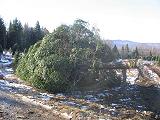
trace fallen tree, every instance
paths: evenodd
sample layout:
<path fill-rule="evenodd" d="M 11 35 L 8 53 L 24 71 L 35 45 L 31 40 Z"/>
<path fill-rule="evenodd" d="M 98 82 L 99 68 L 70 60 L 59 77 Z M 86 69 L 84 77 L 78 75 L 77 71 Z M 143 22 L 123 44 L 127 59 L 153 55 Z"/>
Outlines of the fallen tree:
<path fill-rule="evenodd" d="M 18 66 L 16 70 L 16 74 L 23 80 L 27 81 L 37 88 L 46 90 L 52 92 L 63 92 L 67 90 L 73 89 L 86 88 L 95 89 L 114 86 L 120 84 L 121 80 L 116 76 L 116 72 L 113 70 L 104 70 L 96 69 L 95 64 L 98 66 L 103 66 L 103 63 L 107 63 L 113 61 L 114 59 L 111 49 L 108 45 L 103 43 L 100 38 L 96 31 L 90 30 L 87 22 L 81 20 L 77 20 L 74 24 L 69 26 L 65 25 L 62 25 L 59 27 L 52 33 L 47 36 L 45 36 L 43 40 L 30 47 L 29 51 L 19 60 Z"/>

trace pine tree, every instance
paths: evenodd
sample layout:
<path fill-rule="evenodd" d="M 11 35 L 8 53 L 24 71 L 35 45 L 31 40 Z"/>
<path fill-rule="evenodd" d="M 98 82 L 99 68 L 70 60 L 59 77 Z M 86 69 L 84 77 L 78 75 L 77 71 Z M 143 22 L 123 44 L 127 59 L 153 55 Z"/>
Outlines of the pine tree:
<path fill-rule="evenodd" d="M 16 19 L 12 21 L 14 22 L 10 22 L 8 33 L 7 36 L 8 34 L 7 40 L 7 44 L 8 50 L 10 48 L 15 49 L 12 51 L 18 50 L 22 50 L 23 45 L 22 47 L 23 40 L 22 42 L 23 38 L 22 40 L 22 31 L 23 29 L 20 21 L 16 18 Z"/>
<path fill-rule="evenodd" d="M 148 60 L 151 61 L 153 56 L 151 51 L 150 49 Z"/>
<path fill-rule="evenodd" d="M 125 49 L 125 58 L 129 59 L 127 58 L 131 57 L 129 55 L 129 48 L 128 44 L 126 44 Z"/>
<path fill-rule="evenodd" d="M 7 34 L 7 49 L 13 48 L 11 47 L 13 46 L 15 42 L 14 37 L 13 25 L 12 22 L 10 22 L 9 27 Z"/>
<path fill-rule="evenodd" d="M 34 37 L 35 41 L 33 42 L 37 42 L 37 41 L 42 39 L 43 38 L 43 34 L 38 20 L 34 29 L 35 39 Z"/>
<path fill-rule="evenodd" d="M 122 47 L 121 54 L 121 58 L 124 59 L 125 57 L 125 50 L 123 45 Z"/>
<path fill-rule="evenodd" d="M 3 20 L 0 16 L 0 42 L 2 49 L 5 49 L 6 47 L 6 28 Z"/>
<path fill-rule="evenodd" d="M 113 56 L 114 54 L 114 59 L 116 59 L 120 58 L 120 55 L 116 45 L 115 45 L 112 50 Z"/>
<path fill-rule="evenodd" d="M 48 32 L 47 28 L 41 28 L 42 33 L 42 37 L 43 37 L 48 34 L 49 34 L 49 30 Z"/>
<path fill-rule="evenodd" d="M 1 45 L 0 46 L 0 54 L 4 53 L 3 52 L 3 49 Z"/>
<path fill-rule="evenodd" d="M 23 45 L 23 50 L 26 49 L 28 49 L 32 43 L 32 41 L 33 37 L 32 39 L 31 27 L 28 27 L 30 26 L 26 23 L 24 26 L 23 31 L 23 40 L 22 47 Z"/>
<path fill-rule="evenodd" d="M 136 59 L 139 58 L 139 54 L 137 46 L 133 53 L 133 56 L 132 57 Z"/>

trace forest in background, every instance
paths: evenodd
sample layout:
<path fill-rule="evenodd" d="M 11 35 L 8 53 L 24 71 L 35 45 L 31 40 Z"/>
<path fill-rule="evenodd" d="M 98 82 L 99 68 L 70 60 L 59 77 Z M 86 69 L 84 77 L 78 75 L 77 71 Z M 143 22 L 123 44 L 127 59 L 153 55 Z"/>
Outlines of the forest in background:
<path fill-rule="evenodd" d="M 30 27 L 27 23 L 23 25 L 22 26 L 21 21 L 16 18 L 12 21 L 10 21 L 8 28 L 7 28 L 3 19 L 3 18 L 0 17 L 0 46 L 1 52 L 6 49 L 7 50 L 11 49 L 14 55 L 15 51 L 24 52 L 22 51 L 28 50 L 29 47 L 34 44 L 38 41 L 42 39 L 45 35 L 49 33 L 49 31 L 45 28 L 41 27 L 39 21 L 36 22 L 35 27 Z"/>

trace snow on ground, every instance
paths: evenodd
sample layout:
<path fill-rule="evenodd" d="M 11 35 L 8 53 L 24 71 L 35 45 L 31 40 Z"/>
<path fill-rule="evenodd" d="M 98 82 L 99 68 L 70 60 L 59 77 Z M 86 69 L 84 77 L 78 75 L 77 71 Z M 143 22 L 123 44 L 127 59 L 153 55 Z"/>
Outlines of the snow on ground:
<path fill-rule="evenodd" d="M 138 77 L 138 70 L 136 69 L 130 69 L 128 70 L 127 71 L 127 77 L 126 81 L 132 85 L 135 84 L 136 77 L 137 79 Z"/>
<path fill-rule="evenodd" d="M 8 69 L 6 66 L 5 71 L 8 72 L 13 73 L 13 69 L 8 67 Z"/>
<path fill-rule="evenodd" d="M 52 94 L 37 92 L 35 92 L 34 88 L 30 87 L 32 86 L 25 85 L 21 83 L 16 83 L 18 82 L 14 81 L 0 80 L 0 89 L 2 90 L 6 90 L 4 91 L 8 90 L 8 92 L 13 92 L 18 94 L 22 93 L 20 94 L 26 93 L 24 94 L 28 93 L 32 93 L 33 96 L 28 97 L 34 99 L 39 99 L 47 101 L 45 100 L 49 100 L 55 96 Z"/>
<path fill-rule="evenodd" d="M 112 98 L 114 93 L 116 93 L 122 91 L 123 88 L 121 87 L 117 87 L 110 90 L 106 90 L 96 93 L 95 93 L 92 91 L 89 92 L 85 94 L 80 93 L 82 92 L 77 92 L 79 93 L 71 96 L 74 98 L 75 96 L 75 99 L 74 99 L 70 98 L 70 95 L 65 95 L 61 93 L 57 94 L 50 94 L 43 92 L 39 92 L 34 89 L 34 88 L 24 84 L 20 82 L 15 80 L 0 80 L 0 90 L 4 91 L 11 92 L 22 98 L 24 101 L 35 104 L 35 105 L 39 105 L 47 109 L 55 109 L 55 103 L 50 105 L 45 103 L 53 99 L 58 99 L 59 102 L 57 106 L 64 105 L 72 106 L 78 108 L 82 110 L 90 110 L 91 108 L 91 106 L 93 106 L 97 107 L 98 110 L 102 110 L 100 109 L 106 110 L 110 112 L 114 115 L 118 113 L 117 112 L 115 108 L 116 107 L 120 105 L 116 103 L 110 103 L 111 107 L 110 107 L 103 105 L 100 104 L 101 101 L 106 101 L 106 99 Z M 134 69 L 131 69 L 127 71 L 127 82 L 134 84 L 134 82 L 138 75 L 138 70 Z M 13 76 L 13 69 L 9 67 L 3 66 L 6 68 L 1 71 L 1 72 L 5 75 L 6 79 L 10 77 L 11 79 Z M 127 97 L 125 98 L 120 98 L 119 101 L 120 102 L 126 105 L 127 104 L 131 104 L 132 102 L 131 98 Z M 61 114 L 69 118 L 71 117 L 69 113 L 63 112 Z M 130 91 L 131 90 L 130 86 L 129 89 L 126 90 Z M 6 63 L 2 63 L 3 65 L 6 64 Z M 99 103 L 97 104 L 92 104 L 94 103 Z M 7 63 L 9 65 L 11 63 Z"/>

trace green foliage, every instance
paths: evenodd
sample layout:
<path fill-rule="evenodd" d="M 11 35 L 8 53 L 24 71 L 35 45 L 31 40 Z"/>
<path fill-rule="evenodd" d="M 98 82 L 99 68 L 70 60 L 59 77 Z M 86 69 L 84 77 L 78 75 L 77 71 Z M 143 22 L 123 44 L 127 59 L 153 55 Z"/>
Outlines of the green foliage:
<path fill-rule="evenodd" d="M 72 88 L 76 88 L 87 87 L 90 85 L 95 85 L 99 84 L 108 86 L 107 84 L 110 86 L 115 85 L 120 83 L 116 82 L 118 78 L 116 77 L 116 73 L 113 71 L 105 71 L 97 69 L 93 66 L 100 66 L 104 63 L 111 62 L 114 58 L 112 51 L 109 46 L 100 41 L 96 33 L 89 29 L 88 23 L 82 20 L 76 20 L 73 25 L 68 26 L 66 25 L 62 25 L 55 30 L 54 32 L 44 37 L 43 40 L 30 47 L 27 53 L 20 60 L 17 68 L 16 73 L 20 78 L 29 82 L 35 87 L 53 92 L 63 92 Z"/>
<path fill-rule="evenodd" d="M 101 60 L 101 62 L 105 63 L 110 62 L 114 60 L 114 56 L 111 49 L 110 48 L 107 44 L 103 44 L 102 42 L 98 42 L 97 45 L 96 50 L 95 57 Z"/>
<path fill-rule="evenodd" d="M 3 49 L 0 43 L 0 54 L 3 54 Z"/>
<path fill-rule="evenodd" d="M 10 22 L 9 28 L 7 36 L 7 46 L 8 50 L 10 48 L 12 48 L 13 52 L 17 51 L 18 49 L 18 51 L 22 49 L 21 47 L 22 37 L 22 29 L 23 29 L 20 21 L 16 18 L 16 19 L 12 21 L 14 22 Z"/>
<path fill-rule="evenodd" d="M 42 39 L 45 35 L 49 34 L 49 31 L 45 28 L 41 28 L 40 24 L 37 20 L 35 27 L 29 27 L 27 23 L 23 26 L 22 25 L 20 21 L 16 18 L 12 21 L 10 21 L 9 28 L 6 29 L 5 23 L 1 17 L 0 18 L 0 46 L 1 44 L 3 51 L 4 49 L 9 50 L 11 48 L 13 52 L 13 54 L 17 51 L 22 52 L 27 51 L 31 45 L 35 44 L 37 41 L 42 40 Z"/>
<path fill-rule="evenodd" d="M 24 50 L 28 50 L 29 47 L 37 42 L 37 41 L 42 40 L 42 39 L 45 35 L 49 33 L 47 29 L 45 28 L 41 28 L 39 23 L 37 20 L 36 26 L 34 28 L 30 27 L 29 27 L 27 23 L 23 27 L 20 21 L 17 18 L 15 19 L 11 22 L 10 21 L 9 27 L 7 32 L 7 36 L 5 31 L 6 40 L 2 45 L 4 44 L 6 47 L 6 49 L 10 49 L 11 48 L 13 52 L 14 55 L 15 51 L 18 51 L 23 52 Z"/>
<path fill-rule="evenodd" d="M 145 55 L 144 60 L 151 61 L 155 61 L 156 60 L 156 56 L 153 56 L 151 51 L 150 51 L 148 56 L 146 56 Z"/>
<path fill-rule="evenodd" d="M 152 61 L 156 61 L 156 57 L 158 56 L 153 56 L 152 59 Z"/>
<path fill-rule="evenodd" d="M 114 56 L 115 59 L 119 59 L 120 57 L 120 55 L 116 45 L 115 45 L 112 50 L 112 52 Z"/>
<path fill-rule="evenodd" d="M 138 59 L 140 57 L 139 48 L 138 50 L 137 46 L 135 50 L 131 50 L 130 51 L 129 46 L 127 43 L 124 47 L 123 45 L 121 51 L 120 55 L 122 59 Z M 145 56 L 144 58 L 146 59 Z"/>
<path fill-rule="evenodd" d="M 32 80 L 32 84 L 38 88 L 48 90 L 48 91 L 61 92 L 65 90 L 66 90 L 69 85 L 70 81 L 69 82 L 69 77 L 71 73 L 72 67 L 72 65 L 69 60 L 70 59 L 54 54 L 52 55 L 47 57 L 38 62 L 38 65 L 35 67 L 33 76 L 30 79 Z"/>
<path fill-rule="evenodd" d="M 139 52 L 137 46 L 136 48 L 132 53 L 132 58 L 134 59 L 138 59 L 139 57 Z"/>
<path fill-rule="evenodd" d="M 144 60 L 151 61 L 155 61 L 159 67 L 160 65 L 160 56 L 154 56 L 151 54 L 148 56 L 143 57 Z M 151 52 L 150 51 L 150 53 L 151 53 Z"/>
<path fill-rule="evenodd" d="M 19 52 L 15 52 L 14 57 L 13 55 L 14 58 L 13 63 L 13 67 L 14 69 L 17 68 L 20 57 L 20 53 Z"/>
<path fill-rule="evenodd" d="M 6 28 L 3 20 L 0 16 L 0 42 L 2 49 L 5 49 L 6 47 Z"/>
<path fill-rule="evenodd" d="M 160 56 L 158 56 L 157 63 L 158 66 L 160 66 Z"/>
<path fill-rule="evenodd" d="M 131 59 L 132 55 L 131 54 L 131 50 L 130 52 L 129 45 L 127 44 L 124 46 L 122 46 L 121 55 L 122 59 Z"/>

